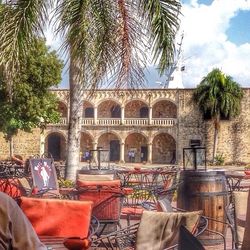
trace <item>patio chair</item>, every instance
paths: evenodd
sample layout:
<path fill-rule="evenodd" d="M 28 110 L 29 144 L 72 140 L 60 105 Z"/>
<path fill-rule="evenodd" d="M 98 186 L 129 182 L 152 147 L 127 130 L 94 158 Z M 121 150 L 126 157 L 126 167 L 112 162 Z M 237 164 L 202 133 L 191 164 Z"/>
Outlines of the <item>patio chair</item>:
<path fill-rule="evenodd" d="M 88 248 L 90 244 L 90 224 L 92 212 L 93 203 L 90 201 L 60 200 L 56 199 L 32 198 L 26 197 L 21 197 L 19 201 L 19 205 L 31 223 L 40 239 L 46 243 L 49 239 L 51 240 L 64 239 L 66 244 L 72 243 L 70 239 L 72 240 L 77 238 L 82 245 Z"/>
<path fill-rule="evenodd" d="M 141 177 L 140 182 L 138 178 L 134 185 L 128 186 L 127 190 L 127 194 L 125 197 L 124 205 L 122 209 L 122 217 L 125 217 L 127 221 L 127 225 L 130 225 L 131 220 L 139 220 L 144 210 L 157 210 L 156 205 L 157 207 L 157 200 L 163 197 L 167 197 L 171 202 L 177 187 L 176 174 L 178 173 L 171 171 L 172 172 L 166 171 L 153 171 L 152 173 L 146 172 L 144 177 Z"/>
<path fill-rule="evenodd" d="M 248 208 L 248 199 L 249 191 L 233 191 L 232 194 L 232 208 L 231 212 L 228 216 L 230 221 L 233 226 L 232 228 L 233 230 L 233 238 L 234 242 L 233 242 L 235 249 L 241 249 L 243 241 L 245 231 L 246 221 L 246 216 Z"/>
<path fill-rule="evenodd" d="M 179 230 L 181 225 L 183 225 L 193 234 L 197 232 L 197 226 L 199 221 L 201 217 L 202 211 L 186 212 L 175 212 L 171 213 L 150 211 L 144 211 L 142 215 L 140 223 L 135 224 L 122 229 L 116 232 L 110 234 L 105 237 L 102 237 L 92 242 L 92 248 L 97 249 L 102 247 L 106 249 L 132 249 L 143 250 L 147 249 L 154 250 L 162 250 L 171 247 L 175 247 L 178 242 Z"/>
<path fill-rule="evenodd" d="M 18 178 L 1 178 L 0 181 L 0 191 L 5 193 L 9 195 L 10 196 L 15 199 L 21 196 L 26 195 L 27 195 L 29 191 L 24 188 L 21 184 Z"/>
<path fill-rule="evenodd" d="M 178 250 L 205 250 L 205 249 L 197 238 L 191 233 L 187 230 L 185 226 L 181 225 L 180 228 L 179 235 L 178 246 Z"/>
<path fill-rule="evenodd" d="M 98 181 L 82 181 L 78 180 L 76 187 L 77 191 L 75 192 L 77 200 L 86 201 L 93 201 L 93 209 L 92 214 L 96 217 L 100 224 L 99 230 L 96 233 L 98 236 L 112 232 L 116 230 L 120 225 L 120 220 L 121 210 L 123 203 L 123 199 L 124 195 L 121 186 L 120 180 L 102 181 L 96 180 Z"/>
<path fill-rule="evenodd" d="M 219 232 L 212 230 L 211 231 L 208 227 L 209 223 L 213 223 L 215 222 L 219 224 L 225 224 L 229 226 L 231 229 L 231 225 L 222 221 L 217 220 L 213 218 L 212 218 L 202 215 L 200 219 L 199 223 L 197 226 L 197 231 L 196 236 L 203 244 L 202 238 L 201 238 L 204 233 L 208 233 L 211 235 L 215 235 L 221 238 L 222 240 L 223 245 L 223 249 L 226 250 L 226 242 L 225 235 L 224 235 Z M 157 211 L 166 212 L 186 212 L 188 211 L 179 208 L 173 207 L 167 196 L 165 196 L 158 200 L 157 201 L 156 209 Z"/>

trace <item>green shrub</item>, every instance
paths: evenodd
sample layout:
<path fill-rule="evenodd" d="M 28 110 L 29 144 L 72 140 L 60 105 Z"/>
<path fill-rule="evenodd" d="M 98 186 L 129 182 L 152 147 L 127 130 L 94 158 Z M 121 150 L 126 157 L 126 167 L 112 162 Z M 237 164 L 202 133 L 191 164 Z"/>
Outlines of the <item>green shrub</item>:
<path fill-rule="evenodd" d="M 223 154 L 219 154 L 215 156 L 215 159 L 214 164 L 216 165 L 220 165 L 218 166 L 223 165 L 224 165 L 225 159 L 224 155 Z"/>
<path fill-rule="evenodd" d="M 58 180 L 59 187 L 62 188 L 73 188 L 75 185 L 73 181 L 71 180 L 66 180 L 61 178 L 61 179 Z"/>

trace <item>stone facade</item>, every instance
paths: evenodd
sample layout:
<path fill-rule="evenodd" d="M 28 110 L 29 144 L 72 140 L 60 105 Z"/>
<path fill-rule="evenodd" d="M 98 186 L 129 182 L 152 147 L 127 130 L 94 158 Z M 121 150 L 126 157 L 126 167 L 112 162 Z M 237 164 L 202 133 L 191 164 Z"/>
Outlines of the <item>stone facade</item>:
<path fill-rule="evenodd" d="M 84 110 L 82 119 L 81 152 L 80 159 L 85 161 L 84 155 L 91 150 L 95 150 L 99 147 L 109 150 L 111 161 L 120 162 L 132 161 L 129 152 L 134 151 L 134 162 L 165 163 L 182 163 L 182 148 L 190 146 L 190 140 L 201 140 L 201 145 L 207 148 L 207 158 L 210 159 L 212 154 L 214 129 L 211 121 L 204 121 L 196 106 L 191 101 L 193 89 L 145 89 L 136 91 L 120 90 L 99 90 L 90 96 L 86 91 L 83 102 Z M 37 128 L 31 133 L 20 132 L 14 139 L 14 152 L 26 158 L 32 155 L 50 152 L 56 160 L 66 160 L 67 133 L 69 112 L 69 90 L 54 90 L 60 100 L 58 108 L 62 115 L 60 124 L 50 124 L 42 134 Z M 250 107 L 250 89 L 244 89 L 244 96 L 240 116 L 229 121 L 222 121 L 219 134 L 218 153 L 224 155 L 226 163 L 250 163 L 250 117 L 249 113 Z M 1 159 L 9 156 L 9 146 L 2 137 L 0 137 L 1 153 Z"/>

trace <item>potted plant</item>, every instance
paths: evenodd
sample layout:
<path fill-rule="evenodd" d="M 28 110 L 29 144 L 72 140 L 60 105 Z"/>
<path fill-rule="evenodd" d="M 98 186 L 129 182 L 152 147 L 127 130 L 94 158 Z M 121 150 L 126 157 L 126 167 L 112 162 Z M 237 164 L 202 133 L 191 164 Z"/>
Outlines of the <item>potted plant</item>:
<path fill-rule="evenodd" d="M 244 172 L 246 175 L 250 175 L 250 164 L 249 164 L 245 166 L 245 168 Z"/>
<path fill-rule="evenodd" d="M 65 180 L 62 178 L 61 177 L 58 181 L 59 189 L 61 191 L 59 191 L 61 195 L 66 195 L 70 193 L 74 188 L 75 187 L 75 183 L 73 181 L 69 180 Z"/>

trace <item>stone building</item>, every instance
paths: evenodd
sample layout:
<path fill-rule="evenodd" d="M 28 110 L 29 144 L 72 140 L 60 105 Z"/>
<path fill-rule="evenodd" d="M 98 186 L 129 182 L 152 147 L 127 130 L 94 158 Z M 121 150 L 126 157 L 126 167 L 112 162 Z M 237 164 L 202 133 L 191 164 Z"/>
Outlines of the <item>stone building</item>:
<path fill-rule="evenodd" d="M 182 149 L 190 145 L 191 139 L 200 142 L 207 150 L 207 159 L 211 158 L 213 142 L 213 127 L 210 120 L 204 120 L 196 106 L 191 101 L 193 89 L 143 89 L 136 91 L 123 90 L 117 91 L 109 89 L 96 91 L 91 97 L 86 91 L 82 104 L 84 108 L 82 120 L 81 143 L 81 160 L 87 160 L 87 153 L 100 147 L 109 151 L 109 161 L 122 163 L 131 161 L 138 162 L 145 162 L 159 164 L 182 163 Z M 32 155 L 50 152 L 56 160 L 65 160 L 66 156 L 67 136 L 69 109 L 69 90 L 53 90 L 59 98 L 59 110 L 62 115 L 60 123 L 56 124 L 50 124 L 42 133 L 38 128 L 31 133 L 20 132 L 14 139 L 14 152 L 26 158 Z M 244 89 L 244 97 L 242 103 L 241 115 L 235 119 L 222 121 L 219 135 L 218 154 L 222 154 L 227 163 L 250 163 L 250 105 L 250 89 Z M 1 158 L 6 158 L 9 153 L 8 144 L 0 136 Z"/>

